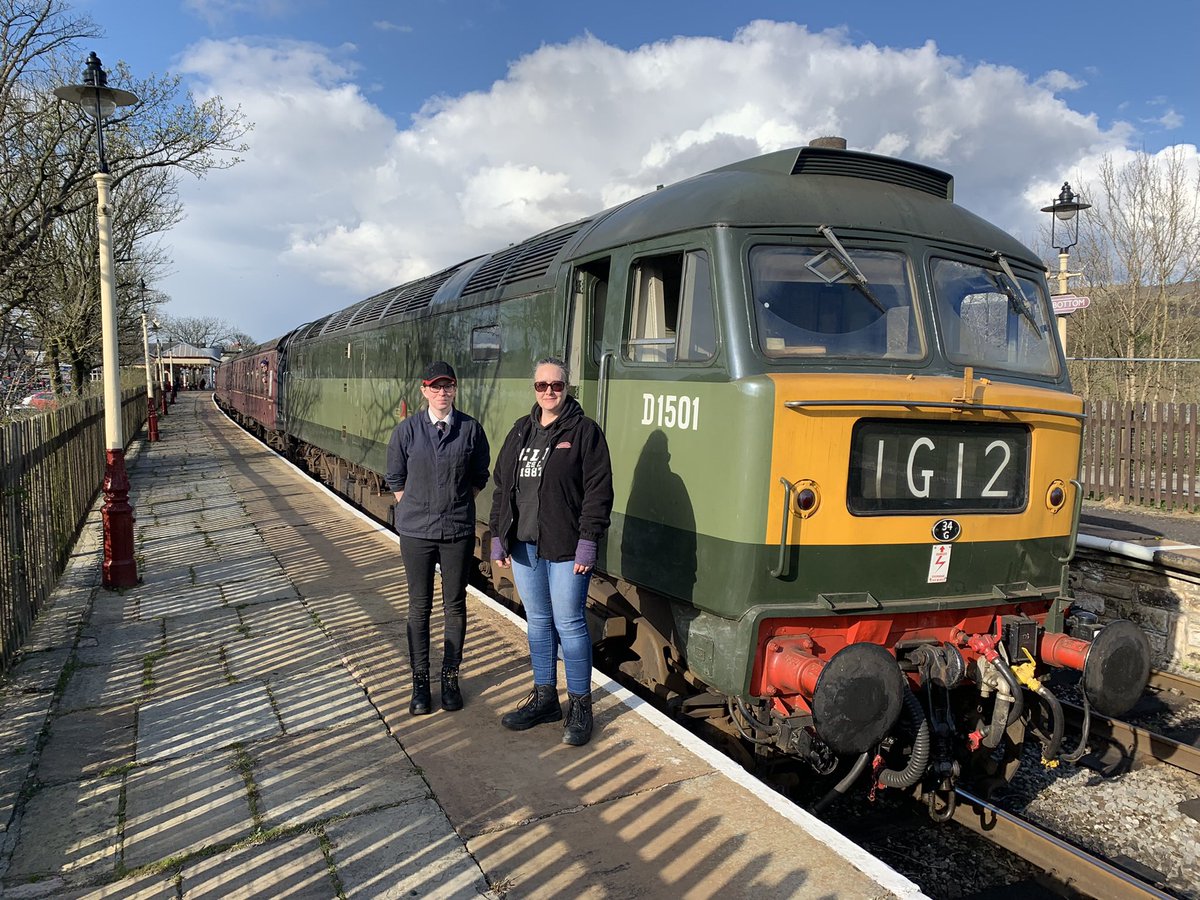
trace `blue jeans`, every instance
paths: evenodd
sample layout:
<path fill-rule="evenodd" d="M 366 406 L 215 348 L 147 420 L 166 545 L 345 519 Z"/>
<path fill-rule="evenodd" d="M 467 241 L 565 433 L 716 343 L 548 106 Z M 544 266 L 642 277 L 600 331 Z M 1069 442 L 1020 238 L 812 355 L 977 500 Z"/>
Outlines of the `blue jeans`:
<path fill-rule="evenodd" d="M 573 560 L 550 562 L 538 557 L 535 545 L 517 541 L 511 549 L 511 557 L 513 577 L 526 613 L 528 639 L 535 684 L 557 685 L 556 661 L 558 648 L 561 644 L 568 690 L 571 694 L 588 694 L 591 688 L 592 646 L 584 612 L 590 573 L 575 574 Z"/>

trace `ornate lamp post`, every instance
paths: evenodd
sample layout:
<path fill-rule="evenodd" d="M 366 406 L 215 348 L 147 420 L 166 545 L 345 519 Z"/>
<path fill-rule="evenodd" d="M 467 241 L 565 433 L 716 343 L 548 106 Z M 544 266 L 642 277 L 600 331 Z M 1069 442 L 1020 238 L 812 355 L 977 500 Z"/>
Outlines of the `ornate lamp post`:
<path fill-rule="evenodd" d="M 147 394 L 148 428 L 148 438 L 150 442 L 156 442 L 160 439 L 157 418 L 155 384 L 149 347 L 148 326 L 145 297 L 146 287 L 144 279 L 139 279 L 139 287 L 142 310 L 142 320 L 143 340 Z"/>
<path fill-rule="evenodd" d="M 1089 203 L 1081 202 L 1082 198 L 1071 190 L 1069 183 L 1064 182 L 1059 196 L 1048 206 L 1040 210 L 1052 214 L 1051 244 L 1059 251 L 1059 262 L 1057 295 L 1069 294 L 1068 279 L 1082 273 L 1072 273 L 1068 271 L 1069 250 L 1078 243 L 1079 223 L 1079 212 L 1092 207 Z M 1066 354 L 1066 317 L 1070 311 L 1058 315 L 1059 338 Z"/>
<path fill-rule="evenodd" d="M 129 483 L 125 468 L 122 423 L 113 257 L 109 216 L 109 194 L 111 182 L 104 150 L 103 121 L 118 108 L 135 104 L 139 99 L 130 92 L 107 87 L 107 76 L 93 51 L 88 58 L 82 84 L 59 87 L 53 92 L 61 99 L 78 105 L 86 115 L 95 120 L 99 168 L 93 177 L 96 184 L 101 306 L 102 310 L 104 405 L 106 447 L 105 500 L 102 510 L 104 541 L 103 584 L 107 588 L 132 587 L 138 580 L 134 550 L 132 509 L 128 501 Z"/>
<path fill-rule="evenodd" d="M 154 333 L 157 357 L 156 376 L 156 384 L 159 389 L 159 398 L 161 406 L 160 412 L 164 417 L 168 414 L 165 384 L 165 365 L 163 359 L 161 343 L 159 335 L 160 322 L 155 318 L 150 324 Z"/>

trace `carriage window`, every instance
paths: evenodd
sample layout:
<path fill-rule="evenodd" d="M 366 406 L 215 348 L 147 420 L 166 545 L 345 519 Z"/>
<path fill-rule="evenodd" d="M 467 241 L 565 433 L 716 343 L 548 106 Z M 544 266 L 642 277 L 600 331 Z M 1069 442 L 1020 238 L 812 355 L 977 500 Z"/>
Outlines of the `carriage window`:
<path fill-rule="evenodd" d="M 946 355 L 951 362 L 996 370 L 1053 376 L 1060 372 L 1054 335 L 1043 292 L 1033 279 L 1019 277 L 1014 285 L 1000 269 L 946 259 L 935 259 L 932 263 L 933 286 L 939 325 L 946 345 Z"/>
<path fill-rule="evenodd" d="M 671 364 L 677 361 L 700 362 L 713 358 L 716 351 L 716 332 L 709 260 L 705 251 L 689 251 L 639 259 L 634 264 L 632 281 L 633 289 L 628 336 L 625 342 L 625 358 L 631 362 Z"/>
<path fill-rule="evenodd" d="M 914 303 L 904 254 L 888 251 L 856 249 L 848 250 L 862 280 L 826 247 L 758 246 L 750 250 L 750 272 L 759 343 L 764 355 L 775 358 L 842 357 L 856 358 L 921 359 L 924 355 L 924 346 Z"/>

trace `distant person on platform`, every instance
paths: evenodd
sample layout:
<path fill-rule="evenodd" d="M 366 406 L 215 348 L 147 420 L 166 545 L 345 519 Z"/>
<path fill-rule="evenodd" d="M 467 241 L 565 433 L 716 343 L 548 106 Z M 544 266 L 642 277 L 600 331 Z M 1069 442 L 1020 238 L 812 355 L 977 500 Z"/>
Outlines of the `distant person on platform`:
<path fill-rule="evenodd" d="M 592 646 L 584 612 L 590 578 L 597 559 L 597 545 L 610 524 L 613 493 L 610 457 L 604 434 L 597 423 L 585 416 L 579 403 L 566 393 L 568 374 L 564 361 L 547 357 L 536 364 L 533 380 L 535 402 L 530 413 L 516 421 L 500 450 L 494 472 L 494 494 L 489 526 L 493 535 L 490 556 L 500 567 L 512 566 L 513 578 L 525 609 L 534 688 L 519 708 L 503 716 L 500 724 L 515 731 L 563 719 L 557 688 L 557 650 L 561 644 L 569 702 L 562 743 L 578 746 L 589 742 L 593 727 L 591 696 Z"/>
<path fill-rule="evenodd" d="M 394 524 L 399 535 L 409 594 L 407 635 L 413 683 L 409 714 L 422 715 L 432 713 L 430 685 L 430 628 L 435 564 L 441 565 L 444 625 L 440 704 L 443 710 L 456 711 L 464 706 L 458 681 L 466 630 L 466 587 L 475 541 L 475 497 L 487 483 L 491 450 L 480 422 L 454 408 L 458 382 L 453 368 L 443 360 L 431 363 L 423 373 L 421 391 L 428 408 L 398 423 L 387 447 L 386 482 L 395 495 Z"/>

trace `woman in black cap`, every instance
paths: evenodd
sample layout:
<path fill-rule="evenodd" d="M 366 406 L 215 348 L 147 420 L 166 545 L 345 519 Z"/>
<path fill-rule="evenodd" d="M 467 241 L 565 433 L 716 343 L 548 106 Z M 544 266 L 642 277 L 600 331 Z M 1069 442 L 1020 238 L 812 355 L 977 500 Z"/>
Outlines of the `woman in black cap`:
<path fill-rule="evenodd" d="M 441 676 L 441 708 L 448 711 L 460 710 L 464 704 L 457 680 L 466 629 L 466 584 L 475 542 L 475 497 L 489 478 L 490 448 L 480 422 L 454 408 L 458 379 L 448 362 L 434 361 L 424 371 L 421 390 L 428 410 L 402 420 L 394 430 L 388 444 L 386 482 L 395 495 L 394 521 L 399 537 L 409 591 L 407 634 L 413 681 L 410 715 L 432 713 L 429 674 L 429 638 L 435 564 L 441 564 L 445 634 Z"/>

